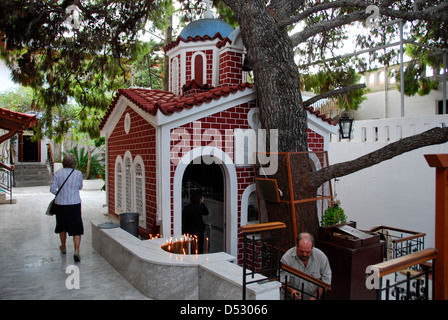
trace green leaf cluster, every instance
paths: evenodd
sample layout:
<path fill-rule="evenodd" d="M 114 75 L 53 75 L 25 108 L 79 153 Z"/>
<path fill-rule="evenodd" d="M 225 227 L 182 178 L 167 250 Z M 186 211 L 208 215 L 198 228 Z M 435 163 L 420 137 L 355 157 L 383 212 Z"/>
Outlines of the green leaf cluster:
<path fill-rule="evenodd" d="M 404 77 L 404 94 L 408 96 L 414 96 L 416 93 L 420 96 L 424 96 L 429 94 L 433 90 L 437 90 L 440 83 L 436 80 L 432 80 L 425 76 L 426 65 L 413 61 L 406 67 L 403 73 Z M 396 82 L 396 89 L 401 91 L 401 77 L 400 72 L 395 72 Z"/>
<path fill-rule="evenodd" d="M 98 125 L 116 89 L 129 86 L 130 66 L 137 43 L 136 38 L 138 31 L 144 27 L 153 1 L 149 0 L 113 1 L 107 0 L 75 1 L 35 1 L 5 0 L 0 3 L 0 33 L 5 45 L 0 47 L 0 55 L 12 72 L 13 81 L 33 90 L 32 108 L 40 117 L 38 132 L 59 141 L 73 127 L 88 133 L 93 137 L 99 136 Z M 73 28 L 67 21 L 70 17 L 66 12 L 68 6 L 74 4 L 79 8 L 81 17 L 80 29 Z"/>
<path fill-rule="evenodd" d="M 90 160 L 89 159 L 89 153 L 85 147 L 78 148 L 78 146 L 74 146 L 73 148 L 64 153 L 64 157 L 67 154 L 72 154 L 75 156 L 77 163 L 76 169 L 82 172 L 85 177 L 88 170 L 89 162 L 90 161 L 90 173 L 88 178 L 91 177 L 104 176 L 105 172 L 105 160 L 103 155 L 97 153 L 90 156 Z"/>
<path fill-rule="evenodd" d="M 323 68 L 314 74 L 303 74 L 301 77 L 301 86 L 302 90 L 312 92 L 316 94 L 319 94 L 346 87 L 360 83 L 361 75 L 356 72 L 354 68 L 345 68 L 342 66 L 332 68 Z M 366 99 L 365 94 L 367 93 L 367 89 L 362 89 L 353 91 L 338 97 L 337 102 L 338 108 L 342 110 L 357 110 L 362 102 Z"/>
<path fill-rule="evenodd" d="M 326 209 L 322 218 L 321 225 L 322 227 L 326 227 L 338 224 L 345 223 L 346 223 L 347 219 L 347 217 L 344 212 L 344 210 L 340 207 L 338 202 L 332 202 L 328 208 Z"/>

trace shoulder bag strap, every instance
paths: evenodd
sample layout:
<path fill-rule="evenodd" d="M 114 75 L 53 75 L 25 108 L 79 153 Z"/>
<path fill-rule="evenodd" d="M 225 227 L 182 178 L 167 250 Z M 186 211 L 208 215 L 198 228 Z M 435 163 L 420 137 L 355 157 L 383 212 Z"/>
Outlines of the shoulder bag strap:
<path fill-rule="evenodd" d="M 56 198 L 62 188 L 68 179 L 74 171 L 76 169 L 72 169 L 71 173 L 70 173 L 61 186 L 58 190 L 55 196 L 55 198 Z"/>

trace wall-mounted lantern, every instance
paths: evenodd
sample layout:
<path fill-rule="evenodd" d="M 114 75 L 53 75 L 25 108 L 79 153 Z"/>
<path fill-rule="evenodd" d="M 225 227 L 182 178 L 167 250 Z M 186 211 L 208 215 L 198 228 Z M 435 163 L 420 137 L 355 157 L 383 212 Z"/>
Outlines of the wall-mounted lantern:
<path fill-rule="evenodd" d="M 340 118 L 339 121 L 339 129 L 340 139 L 350 139 L 353 128 L 353 126 L 354 118 L 350 117 L 350 115 L 346 112 L 344 112 Z"/>
<path fill-rule="evenodd" d="M 252 71 L 252 67 L 248 59 L 247 60 L 247 55 L 245 55 L 243 64 L 242 68 L 242 72 L 243 71 L 249 72 Z"/>

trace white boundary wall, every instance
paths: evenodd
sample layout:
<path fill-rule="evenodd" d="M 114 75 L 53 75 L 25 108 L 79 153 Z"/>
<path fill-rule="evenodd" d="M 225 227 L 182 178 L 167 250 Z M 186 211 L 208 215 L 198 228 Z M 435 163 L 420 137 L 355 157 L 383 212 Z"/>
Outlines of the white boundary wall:
<path fill-rule="evenodd" d="M 434 247 L 435 219 L 435 169 L 429 167 L 424 157 L 425 154 L 431 154 L 448 153 L 448 143 L 425 147 L 399 156 L 374 166 L 341 178 L 332 186 L 349 220 L 357 221 L 358 228 L 366 230 L 378 225 L 383 225 L 427 233 L 425 247 Z M 330 164 L 351 160 L 371 152 L 399 139 L 418 134 L 436 126 L 443 127 L 448 125 L 448 115 L 439 115 L 435 116 L 427 116 L 355 121 L 352 141 L 345 140 L 339 142 L 337 136 L 333 136 L 329 146 L 329 160 Z"/>

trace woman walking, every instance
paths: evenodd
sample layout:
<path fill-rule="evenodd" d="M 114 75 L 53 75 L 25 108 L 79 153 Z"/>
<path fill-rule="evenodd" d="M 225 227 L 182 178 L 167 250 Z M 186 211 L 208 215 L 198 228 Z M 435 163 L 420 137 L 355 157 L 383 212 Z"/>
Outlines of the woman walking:
<path fill-rule="evenodd" d="M 55 233 L 59 233 L 61 243 L 60 250 L 64 255 L 66 252 L 66 244 L 67 234 L 73 236 L 74 246 L 74 261 L 79 263 L 80 259 L 79 248 L 84 229 L 81 214 L 81 200 L 79 191 L 83 186 L 83 182 L 82 173 L 76 169 L 76 157 L 72 154 L 67 154 L 64 158 L 62 163 L 64 167 L 55 173 L 50 189 L 51 193 L 55 194 L 60 190 L 55 200 L 56 214 L 56 224 Z"/>

